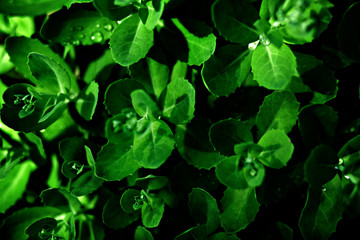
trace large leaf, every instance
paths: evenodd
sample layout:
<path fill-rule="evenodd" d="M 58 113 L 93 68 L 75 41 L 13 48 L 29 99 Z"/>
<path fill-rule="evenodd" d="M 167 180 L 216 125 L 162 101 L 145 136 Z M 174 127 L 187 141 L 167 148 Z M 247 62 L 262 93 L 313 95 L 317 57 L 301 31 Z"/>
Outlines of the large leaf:
<path fill-rule="evenodd" d="M 189 201 L 188 203 L 191 216 L 196 223 L 201 225 L 205 225 L 207 234 L 209 234 L 213 232 L 217 229 L 220 224 L 220 215 L 216 200 L 206 191 L 200 188 L 193 188 L 192 192 L 189 195 Z"/>
<path fill-rule="evenodd" d="M 301 232 L 305 239 L 315 239 L 324 240 L 329 239 L 332 233 L 336 231 L 336 227 L 339 220 L 342 218 L 343 208 L 342 187 L 340 178 L 337 174 L 331 181 L 325 184 L 323 188 L 313 187 L 309 187 L 306 203 L 302 211 L 299 221 L 299 227 Z"/>
<path fill-rule="evenodd" d="M 265 133 L 261 138 L 258 143 L 263 149 L 259 156 L 259 161 L 265 165 L 269 167 L 278 169 L 284 167 L 291 158 L 294 150 L 294 146 L 291 142 L 287 135 L 281 130 L 274 129 Z"/>
<path fill-rule="evenodd" d="M 27 161 L 17 164 L 10 172 L 6 177 L 0 180 L 0 190 L 1 194 L 0 201 L 0 212 L 4 214 L 6 210 L 17 202 L 22 196 L 25 191 L 27 185 L 31 174 L 37 167 L 32 161 L 28 160 Z"/>
<path fill-rule="evenodd" d="M 187 123 L 194 117 L 195 105 L 195 90 L 193 86 L 185 79 L 178 78 L 170 82 L 165 89 L 162 94 L 163 100 L 163 116 L 167 118 L 171 122 L 175 124 Z"/>
<path fill-rule="evenodd" d="M 290 82 L 293 76 L 297 76 L 297 69 L 296 59 L 293 53 L 288 46 L 284 44 L 279 48 L 274 45 L 270 43 L 268 46 L 262 44 L 258 46 L 253 53 L 251 65 L 254 78 L 259 84 L 259 85 L 272 90 L 280 90 L 285 88 Z"/>
<path fill-rule="evenodd" d="M 105 180 L 110 181 L 122 180 L 124 178 L 132 174 L 140 167 L 134 158 L 132 149 L 128 146 L 124 144 L 115 144 L 109 143 L 103 147 L 98 154 L 96 161 L 95 167 L 96 171 L 95 172 L 98 177 Z"/>
<path fill-rule="evenodd" d="M 83 9 L 78 9 L 74 10 L 71 8 L 68 10 L 59 11 L 49 16 L 49 17 L 42 27 L 41 32 L 43 37 L 53 42 L 59 43 L 64 45 L 67 44 L 80 45 L 78 44 L 87 45 L 91 45 L 95 43 L 104 43 L 111 35 L 116 25 L 116 22 L 103 17 L 96 11 L 91 11 Z"/>
<path fill-rule="evenodd" d="M 259 209 L 260 204 L 258 202 L 256 198 L 255 188 L 247 188 L 239 190 L 235 189 L 227 188 L 224 193 L 223 197 L 221 200 L 221 204 L 223 211 L 220 216 L 221 221 L 221 225 L 227 233 L 235 233 L 247 227 L 255 218 Z"/>
<path fill-rule="evenodd" d="M 14 0 L 16 1 L 10 0 L 12 1 L 6 0 L 0 0 L 0 11 L 1 13 L 5 13 L 11 15 L 25 15 L 36 16 L 45 14 L 50 12 L 53 11 L 59 10 L 68 0 L 60 0 L 56 1 L 50 0 Z"/>
<path fill-rule="evenodd" d="M 274 129 L 278 129 L 282 130 L 288 134 L 296 123 L 300 104 L 292 93 L 288 91 L 281 91 L 279 92 L 275 92 L 265 97 L 263 104 L 260 108 L 256 118 L 256 125 L 258 129 L 258 135 L 261 136 L 269 130 Z"/>
<path fill-rule="evenodd" d="M 154 121 L 144 119 L 137 123 L 143 125 L 144 130 L 140 129 L 142 131 L 136 132 L 134 139 L 133 152 L 135 160 L 141 167 L 155 169 L 161 166 L 167 159 L 170 155 L 174 147 L 175 142 L 173 134 L 171 130 L 166 123 L 160 120 Z"/>
<path fill-rule="evenodd" d="M 185 37 L 189 51 L 188 55 L 188 59 L 187 63 L 190 65 L 200 65 L 210 58 L 210 56 L 214 53 L 216 44 L 216 36 L 210 32 L 212 31 L 207 31 L 206 36 L 199 37 L 190 32 L 178 19 L 172 19 L 172 21 Z M 193 21 L 192 22 L 193 25 L 198 25 L 197 27 L 201 29 L 205 29 L 208 27 L 201 22 Z"/>
<path fill-rule="evenodd" d="M 141 59 L 145 57 L 153 44 L 153 40 L 154 36 L 153 31 L 147 29 L 140 19 L 138 15 L 135 14 L 124 20 L 119 24 L 110 38 L 110 42 L 109 42 L 112 54 L 116 62 L 123 66 L 128 66 L 137 62 Z"/>
<path fill-rule="evenodd" d="M 244 45 L 245 45 L 258 39 L 258 34 L 255 28 L 254 29 L 253 24 L 258 18 L 258 14 L 256 10 L 248 1 L 226 0 L 217 0 L 212 6 L 212 19 L 216 28 L 219 32 L 226 40 Z"/>

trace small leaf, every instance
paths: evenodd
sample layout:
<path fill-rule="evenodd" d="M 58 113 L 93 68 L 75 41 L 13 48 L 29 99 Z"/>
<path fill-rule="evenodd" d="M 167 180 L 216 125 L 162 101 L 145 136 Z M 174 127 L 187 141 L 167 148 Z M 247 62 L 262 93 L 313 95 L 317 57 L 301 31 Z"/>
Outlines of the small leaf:
<path fill-rule="evenodd" d="M 263 104 L 260 108 L 256 118 L 256 125 L 258 129 L 258 135 L 261 136 L 269 130 L 274 129 L 278 129 L 282 130 L 288 134 L 296 123 L 300 105 L 293 93 L 286 91 L 281 91 L 279 92 L 275 92 L 265 97 Z"/>
<path fill-rule="evenodd" d="M 144 206 L 142 207 L 141 212 L 142 222 L 145 227 L 150 228 L 154 228 L 158 226 L 159 225 L 163 215 L 165 205 L 163 200 L 155 197 L 151 199 L 151 205 L 145 202 L 144 201 Z"/>
<path fill-rule="evenodd" d="M 201 74 L 205 85 L 210 92 L 216 96 L 228 96 L 229 94 L 234 93 L 237 88 L 240 87 L 247 77 L 250 72 L 250 65 L 252 53 L 247 48 L 236 45 L 227 45 L 216 50 L 215 54 L 211 56 L 209 60 L 204 63 Z"/>
<path fill-rule="evenodd" d="M 154 91 L 156 98 L 159 98 L 162 92 L 166 87 L 168 83 L 169 77 L 169 70 L 168 66 L 159 62 L 154 59 L 150 58 L 146 58 L 149 70 L 149 73 L 151 80 L 152 87 Z"/>
<path fill-rule="evenodd" d="M 132 213 L 136 211 L 133 206 L 135 204 L 136 204 L 135 198 L 140 196 L 140 191 L 139 191 L 135 189 L 127 189 L 122 195 L 120 201 L 121 208 L 127 213 Z"/>
<path fill-rule="evenodd" d="M 135 134 L 133 150 L 134 157 L 136 162 L 141 166 L 145 168 L 155 169 L 161 166 L 167 159 L 170 155 L 174 147 L 175 142 L 173 134 L 171 130 L 165 122 L 159 120 L 153 121 L 144 119 L 137 123 L 149 126 L 145 130 L 141 130 Z"/>
<path fill-rule="evenodd" d="M 56 188 L 58 189 L 48 189 L 41 192 L 40 197 L 45 206 L 51 206 L 59 209 L 65 212 L 71 212 L 75 214 L 75 213 L 79 212 L 81 208 L 81 204 L 78 199 L 78 198 L 74 197 L 71 193 L 64 189 Z"/>
<path fill-rule="evenodd" d="M 160 111 L 157 105 L 145 91 L 141 89 L 140 89 L 133 91 L 130 96 L 131 96 L 132 105 L 139 116 L 142 117 L 149 118 L 153 120 L 158 119 L 159 113 Z"/>
<path fill-rule="evenodd" d="M 153 236 L 152 236 L 151 232 L 150 232 L 143 227 L 142 226 L 138 226 L 135 231 L 134 240 L 154 240 Z"/>
<path fill-rule="evenodd" d="M 153 31 L 148 30 L 142 22 L 137 14 L 134 14 L 120 23 L 110 38 L 110 42 L 109 42 L 112 54 L 115 61 L 116 62 L 123 66 L 128 66 L 137 62 L 141 59 L 145 57 L 153 44 Z"/>
<path fill-rule="evenodd" d="M 97 82 L 92 81 L 88 86 L 84 92 L 80 94 L 75 104 L 75 106 L 78 112 L 84 119 L 88 121 L 91 120 L 95 111 L 98 99 L 99 90 L 99 86 Z"/>
<path fill-rule="evenodd" d="M 75 196 L 83 196 L 91 193 L 98 189 L 98 188 L 102 186 L 103 182 L 103 180 L 96 177 L 94 172 L 95 171 L 91 170 L 86 172 L 77 178 L 71 185 L 71 193 Z"/>
<path fill-rule="evenodd" d="M 194 117 L 195 105 L 195 90 L 193 86 L 185 79 L 177 78 L 179 79 L 174 80 L 169 83 L 165 89 L 162 94 L 163 100 L 163 116 L 167 118 L 172 123 L 177 124 L 186 123 L 190 121 Z"/>
<path fill-rule="evenodd" d="M 235 189 L 227 188 L 224 193 L 224 196 L 221 200 L 221 204 L 223 211 L 220 216 L 221 221 L 221 225 L 227 233 L 235 233 L 245 228 L 254 220 L 256 215 L 259 210 L 260 204 L 257 202 L 255 190 L 254 188 L 247 188 L 239 190 Z"/>
<path fill-rule="evenodd" d="M 159 0 L 159 5 L 158 3 L 157 9 L 155 9 L 154 2 L 155 1 L 148 1 L 146 4 L 148 12 L 148 15 L 144 24 L 147 29 L 152 30 L 156 27 L 163 13 L 164 7 L 164 2 L 163 0 Z"/>
<path fill-rule="evenodd" d="M 192 192 L 189 195 L 189 201 L 188 203 L 191 216 L 196 223 L 201 225 L 205 225 L 206 229 L 206 233 L 209 234 L 213 232 L 217 229 L 220 224 L 220 215 L 216 200 L 207 192 L 200 188 L 193 188 Z"/>
<path fill-rule="evenodd" d="M 273 129 L 265 133 L 257 144 L 264 148 L 263 149 L 258 158 L 260 162 L 269 167 L 277 169 L 284 167 L 291 158 L 292 154 L 293 154 L 294 146 L 291 142 L 287 135 L 281 130 L 277 130 Z"/>
<path fill-rule="evenodd" d="M 309 187 L 308 192 L 306 203 L 301 213 L 299 221 L 299 227 L 304 238 L 307 239 L 317 239 L 322 240 L 329 239 L 332 233 L 336 231 L 336 227 L 338 222 L 342 217 L 343 209 L 343 199 L 341 182 L 340 178 L 337 174 L 331 181 L 324 185 L 323 189 L 316 187 Z"/>
<path fill-rule="evenodd" d="M 31 224 L 26 230 L 26 234 L 32 237 L 48 238 L 52 236 L 51 232 L 54 230 L 57 225 L 57 221 L 53 218 L 43 218 Z"/>
<path fill-rule="evenodd" d="M 262 44 L 256 48 L 253 54 L 251 63 L 252 71 L 254 75 L 254 79 L 259 83 L 259 85 L 271 90 L 279 90 L 284 89 L 290 82 L 293 76 L 298 75 L 296 68 L 297 68 L 296 59 L 293 53 L 288 46 L 284 44 L 279 48 L 274 45 L 270 43 L 270 45 L 266 46 Z"/>

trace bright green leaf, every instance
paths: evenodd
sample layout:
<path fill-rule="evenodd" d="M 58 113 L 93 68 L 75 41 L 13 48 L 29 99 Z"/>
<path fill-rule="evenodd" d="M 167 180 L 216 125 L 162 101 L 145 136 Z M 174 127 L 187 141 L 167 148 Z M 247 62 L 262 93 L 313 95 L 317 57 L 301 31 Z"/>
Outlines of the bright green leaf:
<path fill-rule="evenodd" d="M 11 15 L 25 15 L 36 16 L 43 15 L 50 12 L 58 10 L 65 4 L 67 0 L 60 0 L 56 1 L 50 0 L 17 0 L 13 1 L 5 0 L 0 0 L 0 11 L 1 13 L 5 13 Z"/>
<path fill-rule="evenodd" d="M 141 212 L 142 222 L 145 227 L 149 228 L 153 228 L 158 226 L 159 225 L 163 215 L 165 205 L 163 200 L 159 198 L 152 198 L 151 201 L 151 205 L 145 202 L 144 201 L 144 206 L 142 207 Z"/>
<path fill-rule="evenodd" d="M 96 107 L 98 99 L 99 90 L 99 86 L 96 82 L 92 81 L 88 86 L 85 91 L 82 92 L 78 98 L 75 104 L 75 106 L 78 112 L 84 119 L 88 121 L 91 120 L 94 114 Z"/>
<path fill-rule="evenodd" d="M 157 105 L 145 91 L 141 89 L 140 89 L 133 91 L 130 96 L 131 96 L 132 105 L 139 116 L 142 117 L 149 118 L 153 120 L 157 119 L 158 116 L 160 111 Z"/>
<path fill-rule="evenodd" d="M 169 70 L 168 66 L 159 62 L 154 59 L 150 58 L 146 58 L 149 70 L 149 74 L 151 79 L 152 88 L 153 88 L 156 98 L 159 98 L 162 92 L 166 87 L 168 83 L 169 79 Z"/>

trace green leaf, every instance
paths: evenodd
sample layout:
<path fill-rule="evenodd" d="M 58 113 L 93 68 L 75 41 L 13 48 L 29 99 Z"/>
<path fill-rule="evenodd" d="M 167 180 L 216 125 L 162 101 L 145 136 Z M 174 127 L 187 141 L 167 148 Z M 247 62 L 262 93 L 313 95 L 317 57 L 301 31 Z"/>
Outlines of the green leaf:
<path fill-rule="evenodd" d="M 157 105 L 145 91 L 141 89 L 137 89 L 139 90 L 135 90 L 130 94 L 131 98 L 132 104 L 135 110 L 140 117 L 149 118 L 153 120 L 157 119 L 160 111 Z"/>
<path fill-rule="evenodd" d="M 168 83 L 169 79 L 169 70 L 168 66 L 159 62 L 154 59 L 150 58 L 146 58 L 149 70 L 149 73 L 153 90 L 155 95 L 157 99 L 159 98 L 162 92 L 166 87 Z"/>
<path fill-rule="evenodd" d="M 84 74 L 84 82 L 88 84 L 89 84 L 93 81 L 100 82 L 104 80 L 109 78 L 112 70 L 116 64 L 113 59 L 111 53 L 110 49 L 106 49 L 108 50 L 105 50 L 103 55 L 100 56 L 100 57 L 93 61 L 89 64 L 88 65 Z"/>
<path fill-rule="evenodd" d="M 172 81 L 178 78 L 186 78 L 187 71 L 188 69 L 188 65 L 186 63 L 182 62 L 179 60 L 177 60 L 173 67 L 171 72 L 170 81 Z"/>
<path fill-rule="evenodd" d="M 228 234 L 235 233 L 245 228 L 254 220 L 259 208 L 260 204 L 257 202 L 255 190 L 254 188 L 247 188 L 239 190 L 235 189 L 228 188 L 225 190 L 223 198 L 221 200 L 221 204 L 223 211 L 220 216 L 221 221 L 221 225 L 225 230 Z"/>
<path fill-rule="evenodd" d="M 142 22 L 137 14 L 135 14 L 124 20 L 119 24 L 110 38 L 110 42 L 109 42 L 112 54 L 115 61 L 116 62 L 123 66 L 128 66 L 137 62 L 141 59 L 145 57 L 153 44 L 153 40 L 154 36 L 153 31 L 148 30 Z"/>
<path fill-rule="evenodd" d="M 337 112 L 336 112 L 329 106 L 321 104 L 310 104 L 301 109 L 298 118 L 298 125 L 302 135 L 304 144 L 310 148 L 322 144 L 329 145 L 333 142 L 337 126 L 338 118 Z"/>
<path fill-rule="evenodd" d="M 187 43 L 188 49 L 189 49 L 188 58 L 187 62 L 189 66 L 195 65 L 199 66 L 200 65 L 209 59 L 215 50 L 216 42 L 216 35 L 212 34 L 211 29 L 206 30 L 208 27 L 204 23 L 196 21 L 192 21 L 192 25 L 194 25 L 198 28 L 206 32 L 204 35 L 206 36 L 199 37 L 192 33 L 177 19 L 172 19 L 172 21 L 175 25 L 181 32 L 185 38 Z"/>
<path fill-rule="evenodd" d="M 246 123 L 240 120 L 232 119 L 226 119 L 213 124 L 210 128 L 209 133 L 210 141 L 216 151 L 218 151 L 222 154 L 228 156 L 234 155 L 234 148 L 235 144 L 246 142 L 252 142 L 253 138 L 251 128 L 248 123 Z"/>
<path fill-rule="evenodd" d="M 205 225 L 207 234 L 209 234 L 213 232 L 217 229 L 220 224 L 220 215 L 216 200 L 206 191 L 200 188 L 193 188 L 189 196 L 189 200 L 188 204 L 191 217 L 196 223 L 201 225 Z"/>
<path fill-rule="evenodd" d="M 114 0 L 114 5 L 119 6 L 124 6 L 131 5 L 132 3 L 136 1 L 137 0 Z"/>
<path fill-rule="evenodd" d="M 345 168 L 343 170 L 345 175 L 346 174 L 350 172 L 355 171 L 358 169 L 358 165 L 360 161 L 360 135 L 357 136 L 349 140 L 340 150 L 337 155 L 338 155 L 339 159 L 339 163 L 343 164 Z"/>
<path fill-rule="evenodd" d="M 81 204 L 78 199 L 78 198 L 74 197 L 71 193 L 64 189 L 56 188 L 58 189 L 48 189 L 41 192 L 40 197 L 45 206 L 51 206 L 59 209 L 65 212 L 71 212 L 75 214 L 81 210 Z"/>
<path fill-rule="evenodd" d="M 167 177 L 163 176 L 148 175 L 142 178 L 137 178 L 135 182 L 136 185 L 148 191 L 157 190 L 159 190 L 163 188 L 169 184 L 169 180 Z"/>
<path fill-rule="evenodd" d="M 5 213 L 7 209 L 15 204 L 22 196 L 26 189 L 31 174 L 37 167 L 32 161 L 28 160 L 27 161 L 17 164 L 9 173 L 6 177 L 0 180 L 0 190 L 1 194 L 0 201 L 0 212 Z"/>
<path fill-rule="evenodd" d="M 69 9 L 73 4 L 78 3 L 88 3 L 94 1 L 92 0 L 68 0 L 63 4 Z"/>
<path fill-rule="evenodd" d="M 67 73 L 70 78 L 71 86 L 71 91 L 75 94 L 78 90 L 78 86 L 74 75 L 71 69 L 63 59 L 59 55 L 54 52 L 46 45 L 42 43 L 37 39 L 33 39 L 22 37 L 12 37 L 6 39 L 6 50 L 8 53 L 12 62 L 15 64 L 17 70 L 23 74 L 31 81 L 36 84 L 37 80 L 32 76 L 31 72 L 27 63 L 30 53 L 35 53 L 43 55 L 53 60 L 57 64 L 61 66 Z M 68 85 L 62 82 L 63 87 Z"/>
<path fill-rule="evenodd" d="M 140 212 L 138 211 L 135 212 L 130 214 L 127 213 L 121 208 L 120 203 L 120 197 L 114 195 L 107 201 L 103 209 L 102 216 L 102 220 L 103 222 L 107 227 L 116 229 L 120 228 L 124 228 L 126 227 L 135 221 L 139 218 Z"/>
<path fill-rule="evenodd" d="M 291 142 L 287 135 L 281 130 L 272 129 L 274 130 L 267 131 L 261 138 L 258 143 L 264 149 L 260 154 L 258 160 L 266 166 L 277 169 L 284 167 L 291 158 L 294 150 L 294 146 Z"/>
<path fill-rule="evenodd" d="M 300 104 L 297 100 L 293 93 L 286 91 L 278 91 L 280 92 L 275 92 L 265 97 L 264 101 L 256 117 L 256 125 L 258 129 L 258 135 L 261 136 L 268 131 L 272 129 L 277 129 L 282 130 L 286 133 L 290 132 L 296 123 Z"/>
<path fill-rule="evenodd" d="M 59 64 L 52 59 L 44 55 L 36 53 L 30 53 L 28 57 L 28 63 L 31 73 L 37 80 L 36 84 L 41 88 L 45 90 L 49 90 L 53 93 L 65 93 L 69 92 L 70 88 L 71 81 L 69 76 L 65 69 Z"/>
<path fill-rule="evenodd" d="M 256 30 L 253 26 L 253 24 L 258 18 L 258 14 L 255 8 L 247 1 L 225 0 L 218 0 L 213 3 L 211 11 L 212 15 L 212 20 L 214 24 L 220 35 L 224 37 L 226 40 L 244 45 L 257 40 L 258 34 Z"/>
<path fill-rule="evenodd" d="M 129 145 L 130 148 L 130 146 L 133 142 L 134 135 L 134 131 L 136 130 L 138 123 L 137 117 L 135 112 L 131 109 L 125 109 L 122 113 L 118 114 L 107 120 L 105 127 L 105 135 L 109 142 L 112 143 L 116 144 Z"/>
<path fill-rule="evenodd" d="M 236 45 L 226 45 L 226 46 L 216 49 L 215 54 L 211 56 L 209 60 L 204 63 L 201 73 L 205 85 L 210 92 L 216 96 L 227 96 L 232 93 L 234 93 L 237 88 L 240 87 L 247 77 L 250 72 L 250 65 L 252 53 L 247 48 Z"/>
<path fill-rule="evenodd" d="M 119 181 L 132 174 L 140 167 L 134 158 L 132 149 L 128 145 L 122 144 L 116 144 L 108 143 L 101 149 L 97 156 L 95 167 L 96 171 L 96 176 L 107 181 Z"/>
<path fill-rule="evenodd" d="M 94 81 L 92 81 L 87 87 L 85 91 L 82 92 L 76 101 L 75 106 L 78 112 L 84 119 L 88 121 L 91 120 L 95 112 L 96 107 L 98 99 L 99 89 L 99 84 Z"/>
<path fill-rule="evenodd" d="M 176 145 L 177 149 L 183 158 L 190 164 L 194 166 L 199 169 L 206 169 L 208 170 L 217 165 L 224 157 L 220 153 L 215 151 L 212 145 L 209 140 L 208 133 L 211 123 L 208 119 L 194 118 L 190 124 L 184 125 L 176 125 L 175 135 Z"/>
<path fill-rule="evenodd" d="M 128 16 L 132 13 L 133 13 L 135 9 L 131 6 L 126 6 L 122 7 L 114 5 L 114 0 L 93 0 L 93 3 L 98 12 L 105 17 L 106 17 L 112 20 L 120 20 Z"/>
<path fill-rule="evenodd" d="M 45 207 L 38 207 L 24 208 L 13 213 L 11 215 L 4 219 L 3 223 L 0 228 L 1 236 L 6 239 L 11 240 L 27 239 L 26 228 L 33 223 L 43 218 L 48 217 L 54 218 L 64 213 L 56 208 L 47 206 Z"/>
<path fill-rule="evenodd" d="M 58 10 L 65 4 L 67 0 L 60 0 L 56 1 L 50 0 L 18 0 L 12 1 L 4 0 L 0 0 L 0 11 L 1 13 L 5 13 L 11 15 L 22 15 L 37 16 L 45 14 L 54 11 Z"/>
<path fill-rule="evenodd" d="M 359 39 L 359 34 L 355 27 L 354 23 L 359 21 L 360 15 L 359 16 L 360 10 L 360 3 L 356 2 L 349 7 L 343 16 L 340 23 L 338 30 L 337 37 L 339 41 L 339 45 L 341 50 L 350 58 L 355 61 L 360 62 L 360 49 L 353 46 L 357 46 L 360 44 Z"/>
<path fill-rule="evenodd" d="M 158 226 L 159 225 L 163 215 L 165 205 L 163 200 L 159 198 L 153 197 L 155 198 L 151 198 L 151 205 L 144 201 L 144 205 L 141 210 L 141 216 L 143 225 L 148 228 L 154 228 Z"/>
<path fill-rule="evenodd" d="M 95 176 L 95 172 L 92 170 L 86 172 L 80 176 L 72 183 L 70 188 L 71 192 L 74 196 L 82 196 L 87 195 L 93 192 L 103 185 L 103 180 Z"/>
<path fill-rule="evenodd" d="M 141 195 L 139 190 L 133 189 L 127 189 L 122 195 L 120 201 L 121 208 L 127 213 L 133 213 L 137 210 L 133 207 L 136 202 L 135 198 L 140 196 Z"/>
<path fill-rule="evenodd" d="M 324 185 L 323 189 L 315 187 L 309 187 L 308 192 L 306 203 L 301 213 L 299 221 L 299 227 L 304 238 L 307 239 L 317 239 L 322 240 L 329 239 L 332 233 L 336 231 L 336 227 L 338 222 L 342 217 L 343 209 L 343 199 L 341 182 L 340 178 L 337 174 L 331 181 Z"/>
<path fill-rule="evenodd" d="M 43 218 L 39 220 L 30 225 L 26 230 L 26 234 L 30 236 L 30 237 L 34 237 L 36 238 L 40 236 L 49 237 L 53 236 L 51 235 L 52 231 L 55 230 L 56 225 L 57 227 L 57 223 L 56 219 L 52 218 Z"/>
<path fill-rule="evenodd" d="M 335 167 L 338 163 L 338 159 L 337 155 L 332 148 L 325 145 L 319 145 L 313 149 L 308 157 L 305 162 L 304 167 L 304 174 L 305 180 L 314 186 L 321 186 L 332 179 L 335 175 L 337 173 L 337 169 Z"/>
<path fill-rule="evenodd" d="M 170 82 L 165 89 L 162 94 L 163 104 L 163 116 L 168 119 L 171 123 L 178 124 L 186 123 L 191 121 L 194 116 L 195 106 L 195 90 L 193 86 L 185 79 L 178 78 Z"/>
<path fill-rule="evenodd" d="M 102 17 L 97 11 L 93 11 L 82 9 L 74 9 L 70 8 L 69 10 L 62 10 L 50 15 L 43 25 L 41 31 L 42 36 L 52 42 L 59 43 L 63 45 L 69 44 L 76 45 L 82 44 L 83 45 L 91 45 L 95 43 L 104 43 L 111 35 L 117 24 L 105 17 Z"/>
<path fill-rule="evenodd" d="M 148 1 L 146 4 L 148 15 L 144 24 L 147 29 L 152 30 L 156 27 L 163 13 L 164 7 L 164 2 L 163 0 L 159 0 L 159 9 L 158 7 L 157 11 L 153 5 L 154 4 L 153 1 Z"/>
<path fill-rule="evenodd" d="M 104 103 L 107 110 L 111 115 L 115 115 L 122 112 L 120 111 L 125 108 L 132 107 L 131 100 L 130 96 L 131 92 L 137 89 L 144 89 L 144 87 L 138 82 L 134 80 L 128 79 L 121 79 L 117 81 L 116 81 L 109 85 L 105 93 L 105 98 Z"/>
<path fill-rule="evenodd" d="M 252 65 L 252 71 L 254 75 L 254 79 L 259 83 L 259 85 L 271 90 L 279 90 L 284 89 L 290 82 L 293 76 L 295 76 L 298 74 L 296 68 L 297 68 L 296 59 L 293 53 L 288 46 L 284 44 L 279 48 L 274 45 L 270 43 L 271 44 L 266 46 L 262 44 L 257 47 L 254 52 L 252 56 L 251 67 Z"/>
<path fill-rule="evenodd" d="M 145 168 L 155 169 L 161 166 L 167 159 L 170 155 L 174 147 L 175 142 L 173 134 L 171 130 L 165 122 L 158 120 L 154 121 L 143 119 L 139 124 L 146 126 L 144 130 L 140 129 L 140 131 L 135 134 L 133 150 L 134 157 L 136 162 L 141 166 Z"/>
<path fill-rule="evenodd" d="M 143 227 L 142 226 L 138 226 L 135 231 L 134 240 L 154 240 L 153 236 L 152 236 L 151 232 L 150 232 Z"/>

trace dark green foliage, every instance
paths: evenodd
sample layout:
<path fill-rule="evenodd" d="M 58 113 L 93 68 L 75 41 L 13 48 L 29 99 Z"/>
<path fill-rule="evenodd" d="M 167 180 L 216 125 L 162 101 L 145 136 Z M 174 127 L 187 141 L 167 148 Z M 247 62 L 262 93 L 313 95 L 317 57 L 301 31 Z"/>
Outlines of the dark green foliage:
<path fill-rule="evenodd" d="M 35 239 L 79 240 L 132 239 L 139 240 L 172 239 L 180 240 L 295 239 L 348 239 L 358 235 L 357 231 L 360 220 L 360 86 L 359 82 L 360 44 L 358 26 L 360 19 L 360 1 L 348 1 L 310 0 L 80 0 L 0 0 L 0 239 Z"/>

